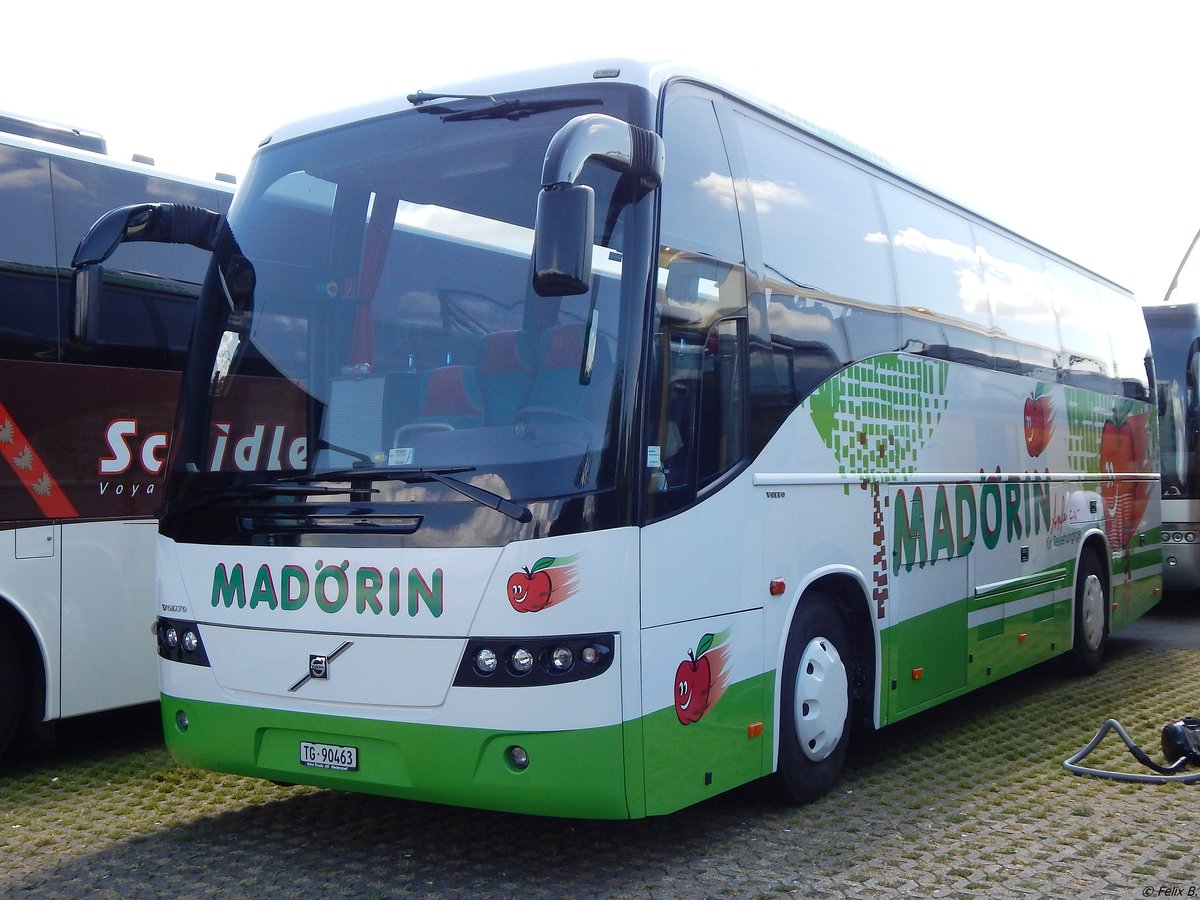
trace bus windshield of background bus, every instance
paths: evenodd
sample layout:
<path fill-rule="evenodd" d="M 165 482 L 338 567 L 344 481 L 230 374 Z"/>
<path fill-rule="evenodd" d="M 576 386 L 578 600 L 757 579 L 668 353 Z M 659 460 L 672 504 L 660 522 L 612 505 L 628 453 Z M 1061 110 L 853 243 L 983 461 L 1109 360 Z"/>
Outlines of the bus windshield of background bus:
<path fill-rule="evenodd" d="M 548 141 L 569 118 L 592 110 L 625 117 L 625 94 L 588 89 L 585 100 L 546 104 L 508 117 L 458 114 L 478 107 L 482 101 L 453 101 L 287 141 L 261 153 L 229 218 L 237 252 L 216 251 L 221 275 L 231 284 L 248 261 L 254 284 L 249 303 L 234 303 L 227 284 L 209 282 L 223 319 L 208 337 L 211 371 L 205 414 L 206 447 L 192 447 L 189 464 L 202 471 L 310 474 L 361 467 L 439 468 L 465 466 L 500 477 L 509 496 L 555 497 L 604 486 L 604 455 L 614 447 L 609 428 L 624 317 L 620 301 L 626 210 L 619 173 L 590 163 L 579 179 L 596 190 L 592 291 L 572 298 L 538 297 L 531 287 L 532 229 Z"/>
<path fill-rule="evenodd" d="M 1183 304 L 1174 308 L 1148 308 L 1146 317 L 1153 349 L 1159 411 L 1161 474 L 1164 498 L 1193 498 L 1198 496 L 1195 460 L 1197 433 L 1200 428 L 1200 399 L 1197 392 L 1197 378 L 1200 372 L 1200 321 L 1197 317 L 1198 309 L 1195 304 Z"/>

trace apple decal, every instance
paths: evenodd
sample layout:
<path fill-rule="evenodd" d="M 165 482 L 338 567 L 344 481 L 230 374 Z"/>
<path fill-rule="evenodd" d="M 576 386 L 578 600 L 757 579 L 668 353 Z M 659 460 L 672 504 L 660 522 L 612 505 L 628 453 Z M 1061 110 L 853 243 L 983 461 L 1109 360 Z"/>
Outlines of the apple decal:
<path fill-rule="evenodd" d="M 677 718 L 681 724 L 688 725 L 699 721 L 719 700 L 727 685 L 729 662 L 729 650 L 725 642 L 731 633 L 731 629 L 726 629 L 718 634 L 708 633 L 701 638 L 694 651 L 689 649 L 686 658 L 677 667 L 673 684 L 674 706 Z"/>
<path fill-rule="evenodd" d="M 1039 457 L 1048 445 L 1053 432 L 1053 409 L 1051 397 L 1045 385 L 1040 382 L 1024 403 L 1024 432 L 1027 451 L 1030 457 Z"/>
<path fill-rule="evenodd" d="M 519 612 L 538 612 L 563 602 L 575 593 L 578 587 L 578 569 L 573 563 L 578 559 L 577 555 L 563 557 L 542 557 L 531 567 L 524 567 L 510 576 L 507 582 L 507 597 L 512 608 Z"/>

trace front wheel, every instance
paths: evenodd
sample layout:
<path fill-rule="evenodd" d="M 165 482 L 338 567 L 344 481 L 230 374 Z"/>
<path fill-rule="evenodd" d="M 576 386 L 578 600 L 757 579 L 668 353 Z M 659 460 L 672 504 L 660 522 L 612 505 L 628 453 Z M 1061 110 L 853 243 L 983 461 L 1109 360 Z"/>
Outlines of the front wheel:
<path fill-rule="evenodd" d="M 848 747 L 852 709 L 849 668 L 851 647 L 846 620 L 832 602 L 819 596 L 804 599 L 792 626 L 785 650 L 781 689 L 778 766 L 775 778 L 786 799 L 798 804 L 810 802 L 830 791 L 840 774 Z"/>
<path fill-rule="evenodd" d="M 6 751 L 14 734 L 26 700 L 23 672 L 16 644 L 6 627 L 0 622 L 0 757 Z"/>
<path fill-rule="evenodd" d="M 1068 658 L 1069 667 L 1078 674 L 1085 675 L 1094 674 L 1100 667 L 1109 631 L 1107 617 L 1109 602 L 1107 587 L 1101 556 L 1090 549 L 1081 556 L 1075 589 L 1075 597 L 1073 646 Z"/>

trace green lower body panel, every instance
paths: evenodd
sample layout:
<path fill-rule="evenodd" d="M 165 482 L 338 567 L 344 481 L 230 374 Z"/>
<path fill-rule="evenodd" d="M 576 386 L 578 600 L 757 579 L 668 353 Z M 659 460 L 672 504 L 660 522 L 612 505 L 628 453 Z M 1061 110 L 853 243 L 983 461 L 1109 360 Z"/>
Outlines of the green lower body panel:
<path fill-rule="evenodd" d="M 422 801 L 551 816 L 622 819 L 641 814 L 627 803 L 622 725 L 569 731 L 511 732 L 393 722 L 265 709 L 179 699 L 163 694 L 161 706 L 166 744 L 181 763 L 211 770 L 287 782 Z M 301 764 L 301 742 L 355 748 L 358 768 L 352 772 Z M 510 761 L 509 748 L 521 746 L 528 755 L 528 767 L 519 770 Z M 181 712 L 186 717 L 187 729 L 180 728 Z"/>
<path fill-rule="evenodd" d="M 759 778 L 769 772 L 772 758 L 774 728 L 764 713 L 773 707 L 774 672 L 732 684 L 717 703 L 697 721 L 685 726 L 681 724 L 673 707 L 649 714 L 641 720 L 645 750 L 645 795 L 647 815 L 668 814 Z"/>

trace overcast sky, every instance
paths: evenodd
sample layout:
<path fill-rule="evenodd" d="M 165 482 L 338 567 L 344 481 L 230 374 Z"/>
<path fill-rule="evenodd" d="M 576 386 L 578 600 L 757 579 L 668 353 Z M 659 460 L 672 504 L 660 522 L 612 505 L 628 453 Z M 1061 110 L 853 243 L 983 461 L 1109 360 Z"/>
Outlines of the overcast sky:
<path fill-rule="evenodd" d="M 100 131 L 114 156 L 150 155 L 162 169 L 205 178 L 220 170 L 240 176 L 257 145 L 275 126 L 322 111 L 496 72 L 566 61 L 620 56 L 683 61 L 846 136 L 963 203 L 1134 290 L 1142 301 L 1161 299 L 1200 222 L 1200 130 L 1191 96 L 1200 64 L 1200 3 L 1058 0 L 987 2 L 803 2 L 799 0 L 692 2 L 545 0 L 406 2 L 219 0 L 137 3 L 54 0 L 6 9 L 0 68 L 0 110 Z"/>

